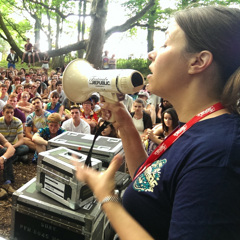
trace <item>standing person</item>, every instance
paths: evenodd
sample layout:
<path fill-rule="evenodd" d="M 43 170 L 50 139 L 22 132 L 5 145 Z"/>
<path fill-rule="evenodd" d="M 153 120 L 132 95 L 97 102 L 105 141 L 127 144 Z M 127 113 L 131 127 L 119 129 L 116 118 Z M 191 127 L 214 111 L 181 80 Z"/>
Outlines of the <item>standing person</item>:
<path fill-rule="evenodd" d="M 81 133 L 90 134 L 90 126 L 86 121 L 82 120 L 80 116 L 81 116 L 81 111 L 79 105 L 73 105 L 70 107 L 71 117 L 71 118 L 63 122 L 62 127 L 64 129 L 68 131 L 71 131 Z"/>
<path fill-rule="evenodd" d="M 133 106 L 134 112 L 131 112 L 131 115 L 133 119 L 133 122 L 136 128 L 140 135 L 143 135 L 146 129 L 151 128 L 152 128 L 152 121 L 150 115 L 144 111 L 145 104 L 143 100 L 139 98 L 134 101 Z"/>
<path fill-rule="evenodd" d="M 24 146 L 23 133 L 23 125 L 20 119 L 15 117 L 14 116 L 14 109 L 12 105 L 8 104 L 6 104 L 3 108 L 3 117 L 0 117 L 0 132 L 12 145 L 15 149 L 14 157 L 14 161 L 18 160 L 17 159 L 22 161 L 25 162 L 28 160 L 28 155 L 29 149 L 25 144 Z"/>
<path fill-rule="evenodd" d="M 30 42 L 30 40 L 31 39 L 27 38 L 27 42 L 24 46 L 24 50 L 25 50 L 22 56 L 22 60 L 21 63 L 23 64 L 26 54 L 28 58 L 28 67 L 30 67 L 31 62 L 32 50 L 33 46 Z"/>
<path fill-rule="evenodd" d="M 19 60 L 17 55 L 11 47 L 10 52 L 8 55 L 6 60 L 8 61 L 8 68 L 13 67 L 15 70 L 15 65 L 18 61 Z"/>
<path fill-rule="evenodd" d="M 104 70 L 108 70 L 109 68 L 109 62 L 108 51 L 105 51 L 103 56 L 102 59 L 102 69 Z"/>
<path fill-rule="evenodd" d="M 220 240 L 238 240 L 240 235 L 240 210 L 239 206 L 240 198 L 240 173 L 239 169 L 240 149 L 240 120 L 237 102 L 239 98 L 240 78 L 240 27 L 240 9 L 216 6 L 188 8 L 175 14 L 175 20 L 168 29 L 164 45 L 156 51 L 149 52 L 151 74 L 148 77 L 150 92 L 169 100 L 175 108 L 181 123 L 181 128 L 165 140 L 148 159 L 142 146 L 140 138 L 129 116 L 121 104 L 104 103 L 102 107 L 107 120 L 111 114 L 105 110 L 110 110 L 116 120 L 114 124 L 120 131 L 129 172 L 133 180 L 125 192 L 123 200 L 123 207 L 117 202 L 117 198 L 114 194 L 114 174 L 121 163 L 121 158 L 117 156 L 103 174 L 76 164 L 78 179 L 88 183 L 97 197 L 121 240 L 132 239 L 149 239 Z"/>

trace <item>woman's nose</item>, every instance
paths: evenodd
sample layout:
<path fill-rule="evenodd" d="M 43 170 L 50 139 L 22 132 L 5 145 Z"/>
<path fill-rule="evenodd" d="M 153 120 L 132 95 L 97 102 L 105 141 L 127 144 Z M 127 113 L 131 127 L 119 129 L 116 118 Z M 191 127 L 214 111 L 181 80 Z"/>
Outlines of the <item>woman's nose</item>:
<path fill-rule="evenodd" d="M 148 54 L 148 58 L 150 61 L 154 61 L 156 56 L 156 51 L 152 50 L 154 51 L 149 52 Z"/>

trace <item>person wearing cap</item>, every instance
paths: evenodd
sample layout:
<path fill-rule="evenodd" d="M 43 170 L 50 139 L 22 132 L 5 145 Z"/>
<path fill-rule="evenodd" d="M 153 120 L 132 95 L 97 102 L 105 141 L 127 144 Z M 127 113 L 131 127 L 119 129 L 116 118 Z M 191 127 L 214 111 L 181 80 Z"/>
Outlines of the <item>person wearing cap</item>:
<path fill-rule="evenodd" d="M 153 126 L 156 122 L 156 115 L 155 106 L 150 103 L 147 103 L 147 101 L 149 98 L 149 93 L 145 90 L 140 90 L 138 94 L 138 98 L 140 98 L 144 100 L 146 103 L 146 107 L 145 105 L 144 111 L 150 115 L 152 120 Z"/>
<path fill-rule="evenodd" d="M 48 121 L 48 126 L 43 128 L 41 128 L 33 135 L 32 140 L 35 144 L 37 153 L 42 152 L 47 150 L 48 140 L 52 139 L 52 138 L 57 136 L 66 131 L 62 128 L 61 127 L 61 116 L 57 113 L 53 113 L 49 115 L 47 119 Z"/>
<path fill-rule="evenodd" d="M 83 102 L 82 104 L 82 108 L 81 110 L 82 114 L 81 118 L 84 120 L 90 125 L 91 129 L 91 133 L 94 134 L 95 132 L 96 127 L 98 122 L 98 117 L 97 113 L 93 112 L 91 106 L 92 108 L 92 100 L 90 97 L 89 99 Z"/>

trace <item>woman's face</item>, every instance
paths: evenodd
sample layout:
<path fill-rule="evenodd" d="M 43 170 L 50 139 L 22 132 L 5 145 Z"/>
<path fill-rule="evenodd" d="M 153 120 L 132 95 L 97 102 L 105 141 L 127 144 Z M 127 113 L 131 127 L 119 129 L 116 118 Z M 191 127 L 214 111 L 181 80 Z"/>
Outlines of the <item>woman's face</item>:
<path fill-rule="evenodd" d="M 152 62 L 149 68 L 153 74 L 149 74 L 147 78 L 149 82 L 148 88 L 150 92 L 162 97 L 170 96 L 168 94 L 174 95 L 175 92 L 179 91 L 179 88 L 183 85 L 184 79 L 186 79 L 187 74 L 188 60 L 184 54 L 186 42 L 185 35 L 182 29 L 174 21 L 170 26 L 166 34 L 166 40 L 164 44 L 160 49 L 150 52 L 148 56 Z"/>
<path fill-rule="evenodd" d="M 57 82 L 57 80 L 55 79 L 52 80 L 52 85 L 54 85 L 55 86 Z"/>
<path fill-rule="evenodd" d="M 135 102 L 133 103 L 134 111 L 137 112 L 142 112 L 143 110 L 143 105 L 140 103 Z"/>
<path fill-rule="evenodd" d="M 164 116 L 164 122 L 167 127 L 172 127 L 172 118 L 170 114 L 169 113 L 165 113 Z"/>
<path fill-rule="evenodd" d="M 51 102 L 53 103 L 57 103 L 59 100 L 59 98 L 55 96 L 51 96 Z"/>
<path fill-rule="evenodd" d="M 109 125 L 101 132 L 102 136 L 109 136 L 111 132 L 111 128 Z M 103 123 L 100 123 L 100 125 L 101 127 Z"/>
<path fill-rule="evenodd" d="M 16 91 L 18 94 L 23 92 L 23 88 L 22 87 L 18 87 L 16 90 Z"/>
<path fill-rule="evenodd" d="M 22 94 L 21 99 L 22 101 L 27 102 L 28 100 L 28 95 L 26 94 Z"/>

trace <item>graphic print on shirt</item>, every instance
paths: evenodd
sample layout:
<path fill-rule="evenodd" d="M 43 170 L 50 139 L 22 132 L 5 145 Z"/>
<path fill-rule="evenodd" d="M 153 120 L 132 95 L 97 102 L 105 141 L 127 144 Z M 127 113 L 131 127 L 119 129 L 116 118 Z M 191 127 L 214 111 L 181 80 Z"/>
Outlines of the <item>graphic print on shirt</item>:
<path fill-rule="evenodd" d="M 152 192 L 154 191 L 154 187 L 158 185 L 158 182 L 160 178 L 161 173 L 161 169 L 163 166 L 163 165 L 167 163 L 167 160 L 165 159 L 161 160 L 158 160 L 156 161 L 143 172 L 136 180 L 133 185 L 134 190 L 138 191 L 139 192 Z"/>

